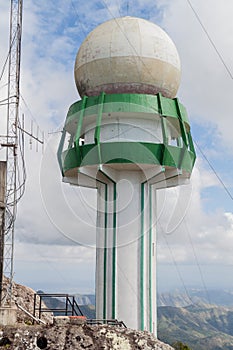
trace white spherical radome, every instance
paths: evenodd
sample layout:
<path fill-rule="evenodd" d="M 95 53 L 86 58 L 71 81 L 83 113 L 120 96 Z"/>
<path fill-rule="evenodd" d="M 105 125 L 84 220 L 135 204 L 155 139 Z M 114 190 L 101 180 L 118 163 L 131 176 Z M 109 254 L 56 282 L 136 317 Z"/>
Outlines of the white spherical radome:
<path fill-rule="evenodd" d="M 170 98 L 175 98 L 180 82 L 181 71 L 179 55 L 173 42 L 167 34 L 158 26 L 142 18 L 128 17 L 117 18 L 103 23 L 94 29 L 86 38 L 80 47 L 76 57 L 75 66 L 75 81 L 80 96 L 90 96 L 97 95 L 102 92 L 109 93 L 125 93 L 156 94 L 160 92 L 163 96 Z"/>

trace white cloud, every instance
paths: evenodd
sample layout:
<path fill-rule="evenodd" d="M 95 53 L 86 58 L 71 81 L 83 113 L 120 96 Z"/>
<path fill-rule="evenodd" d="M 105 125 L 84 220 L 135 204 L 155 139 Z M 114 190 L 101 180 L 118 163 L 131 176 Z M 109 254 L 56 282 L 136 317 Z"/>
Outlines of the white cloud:
<path fill-rule="evenodd" d="M 79 246 L 72 246 L 74 247 L 55 245 L 51 246 L 24 242 L 25 243 L 17 243 L 15 254 L 15 268 L 16 272 L 15 279 L 16 281 L 30 286 L 36 290 L 42 289 L 46 292 L 83 293 L 94 293 L 94 276 L 95 270 L 94 266 L 95 258 L 95 250 L 92 248 L 87 248 Z"/>

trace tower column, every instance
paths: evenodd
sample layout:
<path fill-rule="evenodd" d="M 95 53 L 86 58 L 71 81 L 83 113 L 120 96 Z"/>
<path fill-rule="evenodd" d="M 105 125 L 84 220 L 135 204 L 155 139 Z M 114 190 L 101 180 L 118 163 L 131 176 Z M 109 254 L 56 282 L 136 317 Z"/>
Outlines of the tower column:
<path fill-rule="evenodd" d="M 119 171 L 116 179 L 99 185 L 98 190 L 97 237 L 96 293 L 97 318 L 122 320 L 128 327 L 156 332 L 156 296 L 154 291 L 156 278 L 155 263 L 156 254 L 155 251 L 156 241 L 153 217 L 155 217 L 155 190 L 150 184 L 142 182 L 143 175 L 141 171 Z"/>

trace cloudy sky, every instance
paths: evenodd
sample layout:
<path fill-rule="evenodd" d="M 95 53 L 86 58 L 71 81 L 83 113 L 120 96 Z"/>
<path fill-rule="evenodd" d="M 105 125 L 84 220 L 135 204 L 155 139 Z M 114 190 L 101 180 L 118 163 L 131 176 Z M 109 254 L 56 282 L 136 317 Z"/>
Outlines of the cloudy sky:
<path fill-rule="evenodd" d="M 96 194 L 94 190 L 78 189 L 62 183 L 56 157 L 56 150 L 68 108 L 75 101 L 79 99 L 73 77 L 74 60 L 78 49 L 87 34 L 99 24 L 108 19 L 128 15 L 145 18 L 161 26 L 171 37 L 177 46 L 182 64 L 182 79 L 178 97 L 187 108 L 197 151 L 197 160 L 190 185 L 158 194 L 158 289 L 162 290 L 175 287 L 186 288 L 190 286 L 198 286 L 203 289 L 218 287 L 233 288 L 233 207 L 232 203 L 233 189 L 233 120 L 232 115 L 233 69 L 233 24 L 232 20 L 233 4 L 231 0 L 190 0 L 136 0 L 132 1 L 112 0 L 88 0 L 84 3 L 77 0 L 40 0 L 34 1 L 24 0 L 21 78 L 21 94 L 20 115 L 25 114 L 25 128 L 31 130 L 31 119 L 36 134 L 36 122 L 47 137 L 44 151 L 28 138 L 25 138 L 25 153 L 27 173 L 26 192 L 19 205 L 15 232 L 16 238 L 14 268 L 16 281 L 34 288 L 52 292 L 71 292 L 94 293 L 95 251 L 95 220 Z M 0 0 L 0 70 L 8 54 L 9 13 L 9 1 Z M 6 72 L 0 82 L 1 99 L 5 98 Z M 2 119 L 5 114 L 4 107 L 0 107 Z"/>

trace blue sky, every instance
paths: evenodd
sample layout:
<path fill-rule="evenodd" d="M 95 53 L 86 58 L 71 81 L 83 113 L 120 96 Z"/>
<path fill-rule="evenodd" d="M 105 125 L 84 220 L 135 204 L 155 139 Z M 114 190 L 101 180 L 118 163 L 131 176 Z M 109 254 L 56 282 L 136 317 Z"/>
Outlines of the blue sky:
<path fill-rule="evenodd" d="M 50 291 L 90 293 L 94 291 L 95 251 L 95 191 L 74 189 L 62 183 L 56 159 L 56 152 L 59 133 L 48 135 L 48 132 L 61 130 L 69 107 L 79 97 L 74 83 L 73 72 L 74 61 L 78 49 L 87 34 L 99 24 L 113 17 L 128 15 L 146 18 L 161 26 L 170 36 L 178 48 L 182 65 L 182 79 L 178 97 L 187 109 L 191 123 L 193 137 L 230 192 L 233 193 L 232 169 L 233 159 L 232 79 L 226 69 L 186 0 L 128 1 L 116 0 L 89 1 L 83 2 L 76 0 L 39 0 L 35 2 L 24 0 L 22 55 L 21 84 L 21 93 L 26 104 L 21 100 L 20 113 L 25 113 L 26 125 L 29 130 L 32 117 L 47 134 L 47 140 L 44 154 L 36 151 L 35 143 L 31 151 L 28 138 L 26 142 L 27 186 L 25 195 L 19 205 L 16 226 L 15 269 L 15 280 L 34 288 Z M 200 269 L 203 274 L 205 283 L 209 288 L 222 286 L 233 289 L 233 282 L 229 276 L 233 271 L 233 210 L 232 201 L 198 149 L 198 157 L 189 188 L 185 189 L 172 190 L 160 214 L 158 229 L 158 283 L 159 289 L 182 287 L 183 283 L 203 287 Z M 233 25 L 231 17 L 233 5 L 230 1 L 192 0 L 192 4 L 229 70 L 233 74 L 232 46 L 233 42 Z M 0 68 L 6 58 L 8 49 L 9 15 L 9 3 L 2 0 L 0 4 Z M 168 235 L 167 213 L 180 195 L 189 202 L 188 210 L 177 208 L 173 220 L 181 223 Z M 0 97 L 4 98 L 5 91 L 3 87 L 7 78 L 6 73 L 0 83 Z"/>

